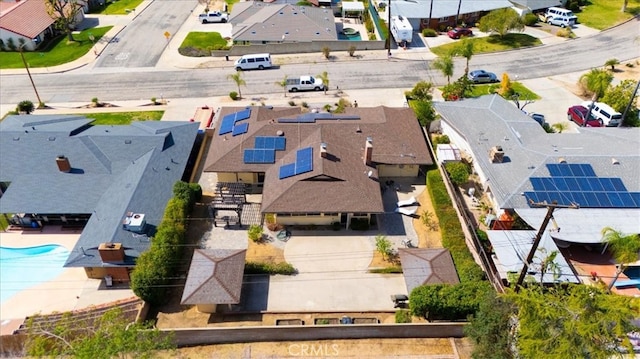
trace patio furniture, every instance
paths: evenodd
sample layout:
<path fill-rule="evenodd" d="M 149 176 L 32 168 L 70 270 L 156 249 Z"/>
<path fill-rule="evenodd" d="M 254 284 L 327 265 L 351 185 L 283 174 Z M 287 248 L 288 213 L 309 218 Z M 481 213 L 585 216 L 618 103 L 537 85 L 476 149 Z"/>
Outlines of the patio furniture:
<path fill-rule="evenodd" d="M 397 207 L 403 207 L 410 206 L 417 203 L 417 201 L 415 197 L 411 197 L 411 198 L 397 202 Z"/>
<path fill-rule="evenodd" d="M 418 207 L 399 207 L 395 209 L 395 212 L 398 213 L 409 216 L 413 216 L 416 214 Z"/>
<path fill-rule="evenodd" d="M 640 285 L 640 279 L 631 279 L 629 280 L 616 281 L 615 283 L 615 288 L 622 287 L 636 286 Z"/>

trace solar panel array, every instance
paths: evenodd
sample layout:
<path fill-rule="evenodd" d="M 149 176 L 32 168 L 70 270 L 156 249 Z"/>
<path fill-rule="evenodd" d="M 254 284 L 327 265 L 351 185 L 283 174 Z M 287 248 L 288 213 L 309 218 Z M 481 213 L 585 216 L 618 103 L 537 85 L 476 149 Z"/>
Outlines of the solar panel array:
<path fill-rule="evenodd" d="M 247 109 L 226 115 L 221 120 L 218 132 L 220 136 L 231 132 L 233 136 L 247 132 L 248 128 L 248 123 L 244 123 L 240 125 L 236 125 L 237 122 L 245 120 L 249 118 L 251 114 L 251 109 L 247 107 Z M 238 130 L 235 129 L 239 126 Z"/>
<path fill-rule="evenodd" d="M 244 163 L 275 163 L 275 149 L 244 149 L 243 159 Z"/>
<path fill-rule="evenodd" d="M 576 204 L 583 208 L 640 208 L 640 192 L 629 192 L 620 178 L 598 177 L 590 164 L 546 164 L 552 177 L 529 177 L 534 191 L 524 193 L 525 197 L 534 202 L 529 204 L 545 202 L 549 203 L 556 202 L 561 205 L 567 205 Z"/>
<path fill-rule="evenodd" d="M 259 136 L 255 138 L 255 142 L 254 146 L 255 148 L 270 149 L 281 150 L 285 150 L 286 146 L 286 138 L 284 137 Z"/>
<path fill-rule="evenodd" d="M 282 165 L 279 171 L 279 179 L 283 179 L 304 173 L 309 172 L 313 170 L 313 148 L 311 147 L 301 149 L 297 150 L 296 155 L 296 160 L 294 163 Z"/>

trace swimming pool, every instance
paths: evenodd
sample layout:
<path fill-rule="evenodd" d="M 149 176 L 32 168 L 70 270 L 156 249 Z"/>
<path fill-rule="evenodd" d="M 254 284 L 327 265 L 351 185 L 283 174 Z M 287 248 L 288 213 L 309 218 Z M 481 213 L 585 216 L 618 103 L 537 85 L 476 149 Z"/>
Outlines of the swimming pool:
<path fill-rule="evenodd" d="M 0 302 L 4 302 L 18 292 L 54 278 L 60 274 L 63 270 L 63 266 L 70 252 L 64 247 L 57 245 L 44 245 L 35 247 L 17 248 L 0 247 Z"/>

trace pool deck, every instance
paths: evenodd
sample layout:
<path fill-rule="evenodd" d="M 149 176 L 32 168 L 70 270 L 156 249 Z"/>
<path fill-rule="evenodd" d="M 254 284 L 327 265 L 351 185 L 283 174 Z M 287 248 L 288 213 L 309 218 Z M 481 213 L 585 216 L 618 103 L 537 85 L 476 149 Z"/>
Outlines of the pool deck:
<path fill-rule="evenodd" d="M 130 289 L 106 288 L 102 280 L 94 279 L 88 279 L 83 268 L 65 268 L 61 274 L 53 279 L 21 291 L 0 304 L 0 334 L 9 334 L 22 323 L 23 319 L 27 316 L 39 313 L 44 314 L 69 311 L 98 305 L 136 296 Z M 71 252 L 81 234 L 79 230 L 61 230 L 60 226 L 49 226 L 40 231 L 16 231 L 0 232 L 0 246 L 18 248 L 54 244 L 61 245 Z"/>

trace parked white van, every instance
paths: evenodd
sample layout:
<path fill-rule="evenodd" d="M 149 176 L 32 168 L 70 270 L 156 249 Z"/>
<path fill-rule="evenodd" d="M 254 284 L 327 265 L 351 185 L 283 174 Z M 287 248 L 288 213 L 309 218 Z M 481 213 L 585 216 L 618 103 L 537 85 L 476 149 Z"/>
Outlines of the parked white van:
<path fill-rule="evenodd" d="M 593 102 L 592 115 L 596 118 L 602 120 L 605 126 L 610 127 L 617 127 L 622 121 L 622 114 L 616 111 L 608 105 L 604 103 L 598 102 Z M 581 105 L 588 109 L 591 105 L 591 101 L 585 101 Z"/>
<path fill-rule="evenodd" d="M 235 63 L 235 67 L 237 71 L 244 70 L 250 70 L 257 69 L 261 70 L 272 67 L 271 59 L 270 54 L 266 53 L 267 54 L 250 54 L 241 56 Z"/>
<path fill-rule="evenodd" d="M 550 7 L 545 14 L 545 22 L 554 25 L 564 27 L 571 27 L 577 23 L 577 17 L 573 14 L 571 10 L 566 9 L 557 7 Z"/>

